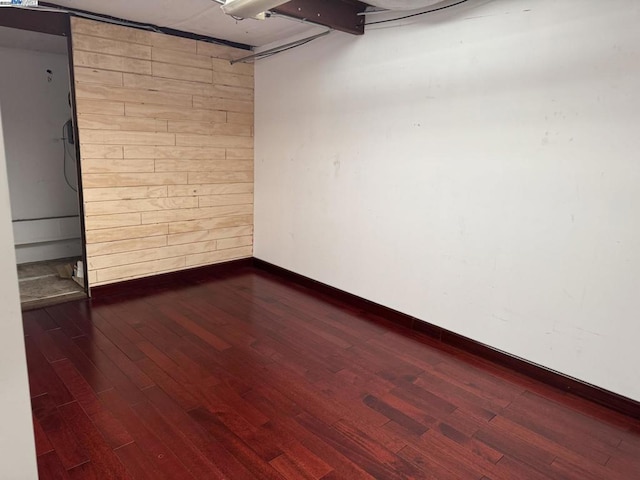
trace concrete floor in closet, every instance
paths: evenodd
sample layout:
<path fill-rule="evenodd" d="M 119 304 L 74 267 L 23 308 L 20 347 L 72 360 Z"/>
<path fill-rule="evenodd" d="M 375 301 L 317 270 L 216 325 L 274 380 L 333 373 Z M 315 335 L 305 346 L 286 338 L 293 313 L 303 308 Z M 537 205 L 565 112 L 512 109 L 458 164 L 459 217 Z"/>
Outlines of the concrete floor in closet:
<path fill-rule="evenodd" d="M 65 269 L 68 273 L 68 266 L 74 266 L 80 258 L 65 258 L 18 265 L 18 272 L 21 304 L 23 309 L 28 309 L 41 307 L 75 299 L 85 298 L 86 294 L 83 287 L 71 278 L 65 278 Z"/>

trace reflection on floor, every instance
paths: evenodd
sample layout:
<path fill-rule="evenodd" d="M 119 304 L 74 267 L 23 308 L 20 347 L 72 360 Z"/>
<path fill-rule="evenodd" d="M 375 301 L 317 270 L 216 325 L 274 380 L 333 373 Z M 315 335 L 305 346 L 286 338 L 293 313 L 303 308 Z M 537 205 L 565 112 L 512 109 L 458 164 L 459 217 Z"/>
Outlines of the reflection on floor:
<path fill-rule="evenodd" d="M 22 309 L 34 308 L 86 297 L 83 287 L 70 278 L 73 267 L 79 259 L 74 258 L 61 259 L 25 264 L 18 265 L 18 272 Z"/>
<path fill-rule="evenodd" d="M 137 287 L 121 287 L 119 294 L 31 311 L 23 316 L 37 459 L 41 479 L 65 478 L 128 479 L 321 479 L 558 480 L 640 480 L 640 422 L 447 345 L 335 298 L 249 266 L 226 272 L 197 271 L 175 281 Z"/>

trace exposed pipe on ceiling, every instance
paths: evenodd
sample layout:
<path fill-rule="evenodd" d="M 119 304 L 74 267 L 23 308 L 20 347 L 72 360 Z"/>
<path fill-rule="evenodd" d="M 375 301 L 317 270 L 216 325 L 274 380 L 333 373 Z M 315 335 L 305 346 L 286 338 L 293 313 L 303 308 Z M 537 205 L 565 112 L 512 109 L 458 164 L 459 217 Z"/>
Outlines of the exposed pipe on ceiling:
<path fill-rule="evenodd" d="M 232 65 L 236 63 L 246 63 L 252 60 L 256 61 L 303 45 L 332 32 L 333 29 L 306 19 L 293 17 L 288 15 L 275 12 L 268 11 L 265 18 L 281 18 L 313 27 L 327 28 L 324 32 L 300 39 L 292 42 L 239 58 L 234 60 L 230 60 L 230 64 Z M 213 0 L 216 1 L 225 1 L 223 0 Z"/>
<path fill-rule="evenodd" d="M 249 18 L 253 18 L 281 5 L 288 2 L 290 0 L 228 0 L 223 3 L 221 7 L 224 13 L 233 17 Z"/>
<path fill-rule="evenodd" d="M 310 42 L 316 39 L 327 35 L 332 32 L 332 28 L 321 33 L 279 46 L 234 60 L 229 61 L 232 65 L 236 63 L 245 63 L 251 60 L 257 60 L 280 53 L 286 50 L 292 49 Z"/>
<path fill-rule="evenodd" d="M 365 2 L 373 6 L 385 9 L 391 11 L 396 11 L 415 10 L 428 7 L 443 2 L 443 0 L 365 0 Z"/>

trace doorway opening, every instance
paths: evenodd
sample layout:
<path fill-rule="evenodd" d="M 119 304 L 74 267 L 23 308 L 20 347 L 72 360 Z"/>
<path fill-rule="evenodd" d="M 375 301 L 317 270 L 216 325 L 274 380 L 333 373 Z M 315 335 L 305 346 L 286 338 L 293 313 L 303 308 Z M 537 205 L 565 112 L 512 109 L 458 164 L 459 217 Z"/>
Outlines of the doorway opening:
<path fill-rule="evenodd" d="M 7 27 L 0 27 L 0 107 L 2 111 L 6 158 L 16 255 L 22 306 L 26 309 L 86 297 L 86 282 L 84 277 L 82 233 L 77 161 L 78 143 L 74 133 L 70 72 L 67 41 L 67 37 Z"/>

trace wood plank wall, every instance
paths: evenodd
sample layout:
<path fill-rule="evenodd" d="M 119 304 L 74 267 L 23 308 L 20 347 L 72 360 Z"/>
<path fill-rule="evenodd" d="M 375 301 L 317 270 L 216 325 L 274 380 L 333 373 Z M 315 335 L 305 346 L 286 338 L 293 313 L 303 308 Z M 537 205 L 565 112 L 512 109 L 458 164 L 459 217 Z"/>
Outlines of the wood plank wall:
<path fill-rule="evenodd" d="M 247 55 L 246 51 L 199 41 L 81 19 L 72 18 L 73 61 L 77 104 L 89 276 L 90 287 L 251 256 L 253 240 L 253 64 L 231 65 L 227 59 Z"/>

